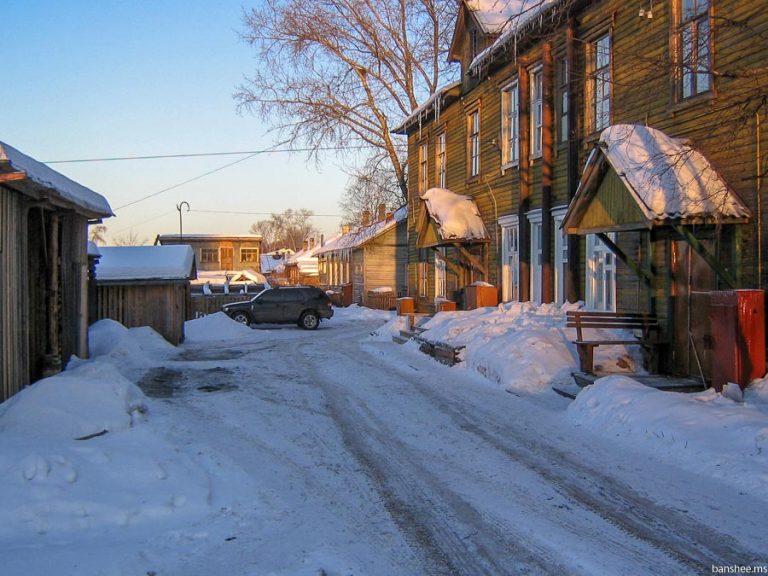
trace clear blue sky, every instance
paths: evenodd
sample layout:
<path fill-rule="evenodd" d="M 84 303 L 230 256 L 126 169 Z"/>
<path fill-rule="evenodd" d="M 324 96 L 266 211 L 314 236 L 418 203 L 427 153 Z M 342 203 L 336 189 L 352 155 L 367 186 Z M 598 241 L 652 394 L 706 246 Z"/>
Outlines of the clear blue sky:
<path fill-rule="evenodd" d="M 255 4 L 246 0 L 2 0 L 2 84 L 0 88 L 0 139 L 39 161 L 143 155 L 262 150 L 274 143 L 262 120 L 248 113 L 238 115 L 232 95 L 253 66 L 254 51 L 239 38 L 242 9 Z M 319 215 L 339 215 L 338 201 L 347 180 L 335 156 L 326 157 L 320 167 L 303 156 L 282 153 L 261 155 L 124 209 L 128 203 L 244 157 L 229 156 L 51 165 L 54 169 L 106 196 L 118 217 L 106 220 L 108 239 L 132 230 L 141 238 L 153 239 L 156 234 L 178 231 L 177 203 L 186 200 L 193 210 L 184 214 L 184 231 L 202 233 L 246 233 L 251 223 L 268 216 L 253 214 L 210 214 L 203 210 L 271 213 L 307 207 Z M 316 216 L 315 223 L 327 235 L 336 232 L 341 218 Z"/>

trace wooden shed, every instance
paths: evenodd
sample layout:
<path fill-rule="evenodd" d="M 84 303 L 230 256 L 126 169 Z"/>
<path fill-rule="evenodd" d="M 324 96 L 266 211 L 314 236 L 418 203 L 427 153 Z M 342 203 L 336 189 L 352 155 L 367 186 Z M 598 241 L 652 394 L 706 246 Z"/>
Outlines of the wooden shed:
<path fill-rule="evenodd" d="M 112 215 L 111 208 L 104 197 L 68 178 L 6 144 L 0 142 L 0 400 L 5 400 L 27 385 L 44 376 L 60 371 L 64 362 L 72 355 L 88 357 L 87 331 L 88 305 L 87 279 L 88 275 L 87 236 L 88 224 Z"/>
<path fill-rule="evenodd" d="M 184 323 L 187 318 L 190 304 L 190 281 L 197 276 L 193 249 L 187 245 L 160 246 L 101 247 L 99 261 L 96 267 L 96 315 L 93 321 L 108 318 L 115 320 L 127 327 L 150 326 L 172 344 L 177 345 L 184 340 Z"/>

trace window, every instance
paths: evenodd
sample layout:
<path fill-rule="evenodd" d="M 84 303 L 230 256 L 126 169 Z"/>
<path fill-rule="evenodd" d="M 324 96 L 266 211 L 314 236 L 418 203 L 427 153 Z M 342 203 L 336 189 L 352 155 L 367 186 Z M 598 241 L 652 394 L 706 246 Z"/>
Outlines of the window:
<path fill-rule="evenodd" d="M 519 301 L 519 224 L 517 215 L 503 217 L 499 219 L 499 223 L 502 233 L 502 298 L 504 302 L 513 301 Z"/>
<path fill-rule="evenodd" d="M 540 66 L 530 71 L 530 107 L 531 129 L 531 153 L 532 157 L 540 157 L 542 153 L 543 121 L 543 71 Z"/>
<path fill-rule="evenodd" d="M 569 74 L 567 57 L 560 58 L 557 74 L 558 74 L 558 83 L 559 97 L 558 102 L 559 124 L 558 138 L 560 143 L 566 143 L 569 139 L 569 128 L 568 124 L 569 106 Z"/>
<path fill-rule="evenodd" d="M 531 301 L 539 303 L 542 301 L 542 285 L 541 281 L 542 271 L 542 211 L 539 209 L 527 213 L 526 215 L 530 224 L 530 247 Z"/>
<path fill-rule="evenodd" d="M 445 298 L 447 294 L 446 279 L 446 269 L 447 269 L 445 257 L 445 248 L 438 248 L 435 252 L 435 298 Z"/>
<path fill-rule="evenodd" d="M 200 255 L 200 263 L 216 263 L 219 261 L 218 254 L 218 249 L 214 248 L 201 248 Z"/>
<path fill-rule="evenodd" d="M 418 255 L 417 270 L 418 297 L 426 297 L 428 290 L 428 254 L 426 249 L 419 249 Z"/>
<path fill-rule="evenodd" d="M 501 144 L 502 150 L 502 165 L 513 164 L 519 162 L 519 99 L 518 86 L 517 81 L 503 88 L 501 92 L 502 102 L 502 140 Z"/>
<path fill-rule="evenodd" d="M 562 303 L 566 302 L 565 285 L 565 280 L 568 261 L 568 241 L 561 228 L 564 217 L 567 210 L 567 206 L 562 206 L 552 210 L 555 249 L 554 260 L 555 302 Z"/>
<path fill-rule="evenodd" d="M 418 191 L 421 196 L 428 188 L 428 160 L 427 156 L 428 152 L 428 146 L 427 142 L 424 142 L 419 145 L 419 158 L 418 181 Z"/>
<path fill-rule="evenodd" d="M 711 28 L 709 18 L 709 10 L 710 0 L 677 0 L 677 31 L 679 72 L 678 93 L 683 100 L 711 90 Z"/>
<path fill-rule="evenodd" d="M 437 180 L 437 184 L 441 189 L 446 187 L 446 133 L 442 133 L 437 137 L 436 160 Z"/>
<path fill-rule="evenodd" d="M 479 31 L 474 27 L 470 32 L 470 61 L 476 57 L 480 50 L 480 36 Z"/>
<path fill-rule="evenodd" d="M 586 299 L 587 307 L 595 310 L 614 311 L 616 306 L 615 299 L 616 290 L 615 271 L 615 259 L 613 254 L 603 242 L 595 235 L 589 234 L 587 238 L 587 268 L 586 272 L 587 282 Z M 608 234 L 612 242 L 615 238 L 615 234 Z"/>
<path fill-rule="evenodd" d="M 240 248 L 240 258 L 241 262 L 259 262 L 259 248 Z"/>
<path fill-rule="evenodd" d="M 605 34 L 593 42 L 587 44 L 587 83 L 585 88 L 586 96 L 586 107 L 587 125 L 589 132 L 598 132 L 609 126 L 611 121 L 611 44 L 610 35 Z"/>
<path fill-rule="evenodd" d="M 480 113 L 478 109 L 468 115 L 468 151 L 470 171 L 470 176 L 477 176 L 480 172 Z"/>

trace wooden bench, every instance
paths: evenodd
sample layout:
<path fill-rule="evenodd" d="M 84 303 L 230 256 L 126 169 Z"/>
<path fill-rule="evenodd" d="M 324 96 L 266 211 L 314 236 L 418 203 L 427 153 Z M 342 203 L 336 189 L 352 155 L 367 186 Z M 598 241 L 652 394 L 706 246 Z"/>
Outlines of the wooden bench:
<path fill-rule="evenodd" d="M 657 317 L 653 314 L 604 312 L 596 311 L 566 311 L 567 328 L 576 328 L 577 338 L 574 342 L 577 347 L 581 371 L 588 374 L 594 374 L 594 348 L 603 345 L 637 345 L 643 348 L 646 367 L 651 373 L 657 371 L 657 362 L 658 358 L 657 349 L 660 344 L 659 337 L 659 325 Z M 637 335 L 632 339 L 621 339 L 589 338 L 584 335 L 584 329 L 631 330 Z"/>

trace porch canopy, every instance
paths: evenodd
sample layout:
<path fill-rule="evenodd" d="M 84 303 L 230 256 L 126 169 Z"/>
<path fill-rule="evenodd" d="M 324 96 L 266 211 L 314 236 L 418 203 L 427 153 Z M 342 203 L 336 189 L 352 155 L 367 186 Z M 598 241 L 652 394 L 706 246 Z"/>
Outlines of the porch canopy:
<path fill-rule="evenodd" d="M 468 196 L 457 194 L 445 188 L 430 188 L 420 198 L 423 205 L 419 213 L 417 224 L 417 248 L 455 247 L 459 256 L 459 265 L 471 270 L 476 269 L 486 278 L 488 273 L 488 253 L 487 248 L 490 238 L 474 199 Z M 471 252 L 471 248 L 479 246 L 481 250 L 480 258 Z"/>
<path fill-rule="evenodd" d="M 686 226 L 694 224 L 730 224 L 747 222 L 751 213 L 705 157 L 686 141 L 670 137 L 660 130 L 641 125 L 618 124 L 607 128 L 602 132 L 598 143 L 589 156 L 579 185 L 561 226 L 567 234 L 597 234 L 618 257 L 632 267 L 636 267 L 605 234 L 611 232 L 650 229 L 661 226 L 673 227 L 726 281 L 731 280 L 721 265 L 701 245 Z M 636 269 L 639 274 L 648 278 L 648 272 Z"/>

